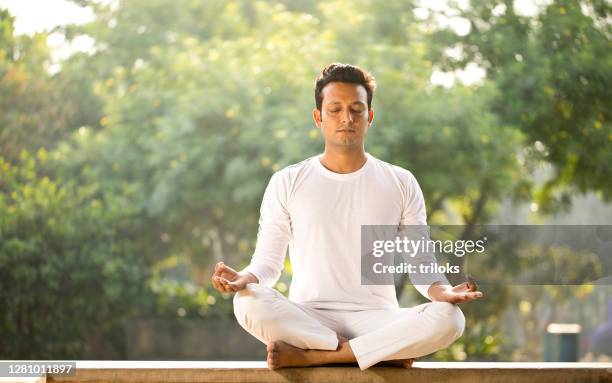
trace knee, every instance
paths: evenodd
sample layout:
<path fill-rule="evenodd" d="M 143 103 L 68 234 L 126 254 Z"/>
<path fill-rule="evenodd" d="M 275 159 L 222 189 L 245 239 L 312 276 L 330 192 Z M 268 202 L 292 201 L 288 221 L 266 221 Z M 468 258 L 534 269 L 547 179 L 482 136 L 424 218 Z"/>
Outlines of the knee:
<path fill-rule="evenodd" d="M 446 302 L 432 302 L 429 309 L 434 311 L 438 323 L 439 329 L 453 341 L 459 338 L 463 334 L 465 327 L 465 318 L 463 313 L 457 305 Z"/>
<path fill-rule="evenodd" d="M 272 288 L 255 284 L 249 284 L 242 290 L 236 292 L 233 298 L 233 304 L 234 314 L 238 322 L 245 328 L 250 328 L 254 322 L 260 322 L 268 320 L 271 315 L 275 312 L 269 309 L 270 303 L 273 299 L 273 291 L 267 291 Z"/>

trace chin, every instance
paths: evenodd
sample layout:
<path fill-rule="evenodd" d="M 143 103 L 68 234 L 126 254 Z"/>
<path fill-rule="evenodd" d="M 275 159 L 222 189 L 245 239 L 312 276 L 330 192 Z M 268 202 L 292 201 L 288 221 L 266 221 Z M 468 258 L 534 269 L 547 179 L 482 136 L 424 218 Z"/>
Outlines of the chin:
<path fill-rule="evenodd" d="M 346 140 L 342 140 L 338 142 L 337 141 L 338 146 L 350 147 L 354 146 L 358 146 L 362 143 L 358 140 L 352 140 L 348 139 Z"/>

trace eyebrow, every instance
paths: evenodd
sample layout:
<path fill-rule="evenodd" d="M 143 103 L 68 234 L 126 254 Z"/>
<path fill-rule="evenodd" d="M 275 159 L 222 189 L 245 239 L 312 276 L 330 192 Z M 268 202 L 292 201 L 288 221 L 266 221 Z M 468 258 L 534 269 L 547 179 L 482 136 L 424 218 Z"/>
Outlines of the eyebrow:
<path fill-rule="evenodd" d="M 350 105 L 354 105 L 356 104 L 365 106 L 366 104 L 364 102 L 360 101 L 355 101 Z M 338 101 L 331 101 L 333 102 L 329 102 L 328 105 L 333 105 L 342 104 Z"/>

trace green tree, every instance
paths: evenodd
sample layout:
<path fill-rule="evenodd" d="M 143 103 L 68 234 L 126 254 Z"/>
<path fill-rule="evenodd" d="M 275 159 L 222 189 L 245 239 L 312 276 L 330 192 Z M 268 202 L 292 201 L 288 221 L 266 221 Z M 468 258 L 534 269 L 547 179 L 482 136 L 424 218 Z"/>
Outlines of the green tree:
<path fill-rule="evenodd" d="M 548 5 L 535 16 L 524 16 L 516 11 L 512 1 L 488 1 L 472 2 L 468 9 L 454 8 L 454 13 L 470 22 L 471 30 L 466 36 L 459 36 L 447 30 L 439 31 L 436 36 L 438 50 L 432 53 L 433 59 L 447 69 L 461 68 L 473 61 L 487 69 L 487 76 L 500 90 L 490 109 L 502 122 L 516 127 L 524 133 L 535 154 L 554 166 L 555 172 L 537 192 L 535 196 L 545 209 L 556 209 L 561 201 L 567 207 L 570 194 L 575 190 L 582 192 L 595 191 L 608 201 L 612 196 L 612 168 L 608 165 L 612 160 L 612 129 L 610 123 L 609 103 L 612 98 L 612 59 L 610 37 L 611 32 L 609 20 L 612 9 L 609 2 L 596 0 L 576 1 L 557 0 Z M 444 54 L 444 47 L 459 47 L 464 54 L 458 59 Z"/>
<path fill-rule="evenodd" d="M 55 147 L 56 143 L 70 134 L 75 112 L 58 83 L 49 73 L 50 58 L 46 32 L 30 35 L 14 36 L 14 19 L 7 10 L 0 9 L 0 154 L 10 160 L 17 160 L 21 149 L 35 151 L 42 146 L 48 149 Z"/>
<path fill-rule="evenodd" d="M 122 236 L 122 219 L 131 209 L 126 200 L 103 193 L 102 197 L 95 197 L 100 185 L 95 183 L 77 186 L 73 182 L 50 178 L 45 168 L 48 163 L 48 153 L 41 148 L 34 157 L 23 150 L 16 165 L 0 157 L 0 266 L 0 303 L 5 308 L 0 317 L 0 356 L 11 359 L 44 359 L 79 358 L 85 352 L 95 355 L 96 350 L 87 350 L 88 341 L 114 335 L 122 319 L 130 316 L 146 295 L 142 288 L 148 272 L 137 255 Z M 121 347 L 122 338 L 115 338 L 115 346 Z"/>

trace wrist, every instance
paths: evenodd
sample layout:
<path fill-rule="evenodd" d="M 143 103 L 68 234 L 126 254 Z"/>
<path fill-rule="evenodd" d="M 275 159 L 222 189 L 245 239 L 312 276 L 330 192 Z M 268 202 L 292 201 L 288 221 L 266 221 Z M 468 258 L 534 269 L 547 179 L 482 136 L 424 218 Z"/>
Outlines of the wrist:
<path fill-rule="evenodd" d="M 431 300 L 434 301 L 446 301 L 446 296 L 448 292 L 452 289 L 452 286 L 444 284 L 441 283 L 443 282 L 435 282 L 429 287 L 428 292 L 428 294 Z"/>
<path fill-rule="evenodd" d="M 259 281 L 257 277 L 251 273 L 247 271 L 242 271 L 238 273 L 245 278 L 245 284 L 252 283 L 259 283 Z"/>

